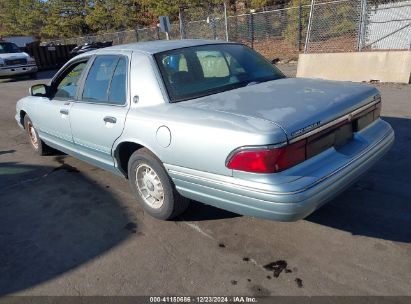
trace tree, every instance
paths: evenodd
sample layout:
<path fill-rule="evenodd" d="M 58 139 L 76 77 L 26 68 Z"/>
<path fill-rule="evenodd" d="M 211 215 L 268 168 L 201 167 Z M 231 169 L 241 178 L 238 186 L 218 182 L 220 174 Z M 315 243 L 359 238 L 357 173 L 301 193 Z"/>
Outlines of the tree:
<path fill-rule="evenodd" d="M 181 9 L 187 10 L 186 16 L 191 20 L 201 19 L 208 15 L 213 13 L 211 8 L 217 5 L 221 6 L 223 1 L 219 0 L 208 0 L 204 1 L 198 0 L 178 0 L 174 1 L 164 0 L 141 0 L 143 8 L 153 13 L 157 17 L 163 15 L 168 15 L 177 18 L 178 14 Z"/>
<path fill-rule="evenodd" d="M 135 28 L 139 25 L 144 26 L 154 21 L 147 18 L 147 16 L 144 12 L 142 6 L 142 1 L 138 0 L 106 0 L 106 2 L 110 3 L 111 7 L 114 8 L 113 12 L 113 16 L 116 30 L 121 30 L 129 28 Z"/>
<path fill-rule="evenodd" d="M 45 13 L 46 15 L 44 2 L 39 0 L 0 0 L 0 36 L 8 36 L 31 35 L 39 38 L 41 30 L 44 25 Z"/>
<path fill-rule="evenodd" d="M 80 36 L 89 33 L 89 28 L 86 23 L 85 19 L 87 14 L 89 1 L 85 0 L 48 0 L 45 4 L 47 15 L 45 25 L 42 30 L 42 35 L 46 37 L 67 37 Z"/>
<path fill-rule="evenodd" d="M 284 5 L 290 1 L 294 4 L 297 0 L 172 0 L 49 0 L 0 0 L 0 35 L 33 35 L 39 38 L 60 38 L 84 36 L 90 34 L 123 30 L 155 25 L 160 15 L 169 15 L 172 22 L 178 20 L 179 11 L 184 10 L 184 20 L 189 21 L 204 19 L 208 16 L 223 17 L 223 1 L 225 1 L 230 14 L 248 12 L 249 8 L 258 9 L 275 4 Z M 295 24 L 287 29 L 288 36 L 295 35 L 296 29 Z M 303 18 L 303 28 L 305 25 L 305 18 Z M 233 22 L 238 21 L 235 17 Z M 302 0 L 304 3 L 309 0 Z"/>
<path fill-rule="evenodd" d="M 114 19 L 112 13 L 110 9 L 107 5 L 107 1 L 99 0 L 95 0 L 93 4 L 88 8 L 88 13 L 85 19 L 86 24 L 88 25 L 93 32 L 108 31 L 114 28 Z"/>
<path fill-rule="evenodd" d="M 141 0 L 95 0 L 94 2 L 90 2 L 88 13 L 85 20 L 90 29 L 96 32 L 105 31 L 117 31 L 140 26 L 146 26 L 156 21 L 153 15 L 143 10 Z"/>

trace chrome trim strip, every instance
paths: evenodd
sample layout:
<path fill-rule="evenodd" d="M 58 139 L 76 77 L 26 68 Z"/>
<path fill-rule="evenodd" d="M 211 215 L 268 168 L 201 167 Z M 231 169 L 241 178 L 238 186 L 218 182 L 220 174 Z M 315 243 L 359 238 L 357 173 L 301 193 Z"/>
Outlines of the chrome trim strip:
<path fill-rule="evenodd" d="M 382 142 L 386 139 L 389 134 L 393 134 L 392 128 L 381 137 L 381 139 L 376 142 L 363 151 L 344 165 L 338 168 L 332 172 L 320 178 L 314 182 L 300 189 L 293 191 L 288 192 L 268 191 L 263 190 L 255 188 L 244 186 L 233 183 L 222 181 L 218 181 L 206 177 L 202 177 L 169 169 L 168 171 L 172 174 L 178 175 L 184 177 L 188 177 L 196 180 L 200 180 L 224 186 L 232 187 L 245 190 L 250 191 L 271 195 L 291 195 L 300 193 L 305 191 L 311 188 L 329 178 L 343 170 L 361 158 L 372 150 Z"/>
<path fill-rule="evenodd" d="M 352 117 L 381 102 L 379 95 L 375 95 L 373 101 L 353 111 L 330 122 L 325 124 L 322 126 L 303 134 L 297 137 L 290 139 L 289 142 L 291 144 L 298 141 L 306 138 L 316 134 L 341 122 L 348 120 Z"/>

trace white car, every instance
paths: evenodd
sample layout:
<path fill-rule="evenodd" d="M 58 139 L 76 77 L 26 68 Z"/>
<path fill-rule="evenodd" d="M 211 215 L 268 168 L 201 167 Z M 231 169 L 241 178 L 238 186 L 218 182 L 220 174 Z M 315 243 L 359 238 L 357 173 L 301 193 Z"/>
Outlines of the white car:
<path fill-rule="evenodd" d="M 28 75 L 35 78 L 36 74 L 38 70 L 35 59 L 26 53 L 21 51 L 17 45 L 13 43 L 9 42 L 0 41 L 0 77 L 10 77 L 18 75 Z"/>

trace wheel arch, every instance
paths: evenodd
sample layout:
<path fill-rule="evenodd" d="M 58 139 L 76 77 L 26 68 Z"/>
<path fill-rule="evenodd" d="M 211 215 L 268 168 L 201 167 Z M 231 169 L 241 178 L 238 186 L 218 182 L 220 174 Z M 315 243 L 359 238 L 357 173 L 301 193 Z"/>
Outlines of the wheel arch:
<path fill-rule="evenodd" d="M 148 150 L 154 155 L 161 161 L 157 154 L 149 147 L 143 144 L 133 141 L 128 140 L 118 143 L 115 148 L 113 155 L 118 168 L 125 177 L 128 178 L 128 163 L 131 156 L 135 151 L 139 150 L 144 148 Z"/>
<path fill-rule="evenodd" d="M 25 117 L 27 114 L 28 113 L 24 110 L 20 110 L 19 112 L 20 118 L 20 122 L 24 129 L 25 129 L 24 121 Z"/>

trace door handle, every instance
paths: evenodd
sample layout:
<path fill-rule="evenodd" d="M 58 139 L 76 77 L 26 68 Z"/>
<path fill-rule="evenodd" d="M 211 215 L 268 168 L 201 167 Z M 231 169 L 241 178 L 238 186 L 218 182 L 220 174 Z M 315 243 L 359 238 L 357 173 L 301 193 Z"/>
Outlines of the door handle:
<path fill-rule="evenodd" d="M 66 109 L 60 109 L 60 113 L 64 115 L 68 115 L 69 113 L 70 112 Z"/>
<path fill-rule="evenodd" d="M 116 118 L 114 118 L 116 117 L 106 116 L 103 120 L 108 123 L 114 123 L 112 124 L 116 123 Z"/>

